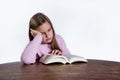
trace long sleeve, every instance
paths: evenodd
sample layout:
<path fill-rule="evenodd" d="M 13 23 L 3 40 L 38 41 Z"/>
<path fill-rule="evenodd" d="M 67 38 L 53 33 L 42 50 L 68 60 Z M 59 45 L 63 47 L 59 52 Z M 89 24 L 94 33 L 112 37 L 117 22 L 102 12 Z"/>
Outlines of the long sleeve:
<path fill-rule="evenodd" d="M 64 40 L 60 35 L 56 35 L 56 38 L 60 48 L 62 51 L 64 55 L 71 54 L 66 45 Z"/>
<path fill-rule="evenodd" d="M 42 38 L 40 35 L 36 35 L 34 39 L 28 43 L 28 44 L 23 52 L 21 57 L 21 61 L 26 64 L 28 64 L 35 63 L 37 55 L 37 54 L 39 51 L 39 45 L 41 44 Z"/>

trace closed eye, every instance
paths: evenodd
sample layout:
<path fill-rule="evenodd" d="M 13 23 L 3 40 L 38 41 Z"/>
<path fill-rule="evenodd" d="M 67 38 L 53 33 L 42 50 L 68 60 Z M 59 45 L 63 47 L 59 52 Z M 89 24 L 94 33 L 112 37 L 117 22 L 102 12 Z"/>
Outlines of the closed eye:
<path fill-rule="evenodd" d="M 49 27 L 48 32 L 51 31 L 51 27 L 50 29 Z"/>
<path fill-rule="evenodd" d="M 45 32 L 40 32 L 43 34 L 41 35 L 45 34 Z"/>

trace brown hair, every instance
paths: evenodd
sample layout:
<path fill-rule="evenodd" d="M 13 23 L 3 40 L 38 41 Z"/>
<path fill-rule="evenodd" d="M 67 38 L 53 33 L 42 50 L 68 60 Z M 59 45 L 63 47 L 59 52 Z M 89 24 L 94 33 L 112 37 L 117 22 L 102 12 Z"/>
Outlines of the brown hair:
<path fill-rule="evenodd" d="M 30 28 L 35 30 L 36 29 L 41 25 L 45 23 L 46 22 L 48 22 L 50 24 L 53 31 L 53 38 L 51 43 L 49 44 L 51 44 L 51 48 L 52 50 L 56 49 L 61 51 L 61 50 L 56 40 L 55 36 L 55 32 L 52 24 L 50 20 L 47 16 L 42 13 L 38 13 L 34 15 L 33 16 L 30 20 L 29 25 L 29 40 L 32 41 L 34 37 L 32 36 L 30 32 Z"/>

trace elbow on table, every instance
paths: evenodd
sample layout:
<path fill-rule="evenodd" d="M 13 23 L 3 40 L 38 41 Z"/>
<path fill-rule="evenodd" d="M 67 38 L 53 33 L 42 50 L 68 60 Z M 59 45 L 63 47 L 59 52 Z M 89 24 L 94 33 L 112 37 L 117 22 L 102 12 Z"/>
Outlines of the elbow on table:
<path fill-rule="evenodd" d="M 22 59 L 21 57 L 21 62 L 23 62 L 25 64 L 33 64 L 37 61 L 33 60 L 27 59 Z"/>

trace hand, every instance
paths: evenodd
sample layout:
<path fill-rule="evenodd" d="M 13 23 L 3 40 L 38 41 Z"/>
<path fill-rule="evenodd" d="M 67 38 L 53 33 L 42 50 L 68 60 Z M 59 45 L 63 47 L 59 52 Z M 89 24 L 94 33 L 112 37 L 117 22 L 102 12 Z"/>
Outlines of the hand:
<path fill-rule="evenodd" d="M 56 55 L 62 55 L 63 53 L 59 50 L 53 50 L 52 49 L 51 54 Z"/>
<path fill-rule="evenodd" d="M 34 38 L 36 35 L 42 35 L 40 32 L 32 29 L 30 29 L 31 34 Z"/>

